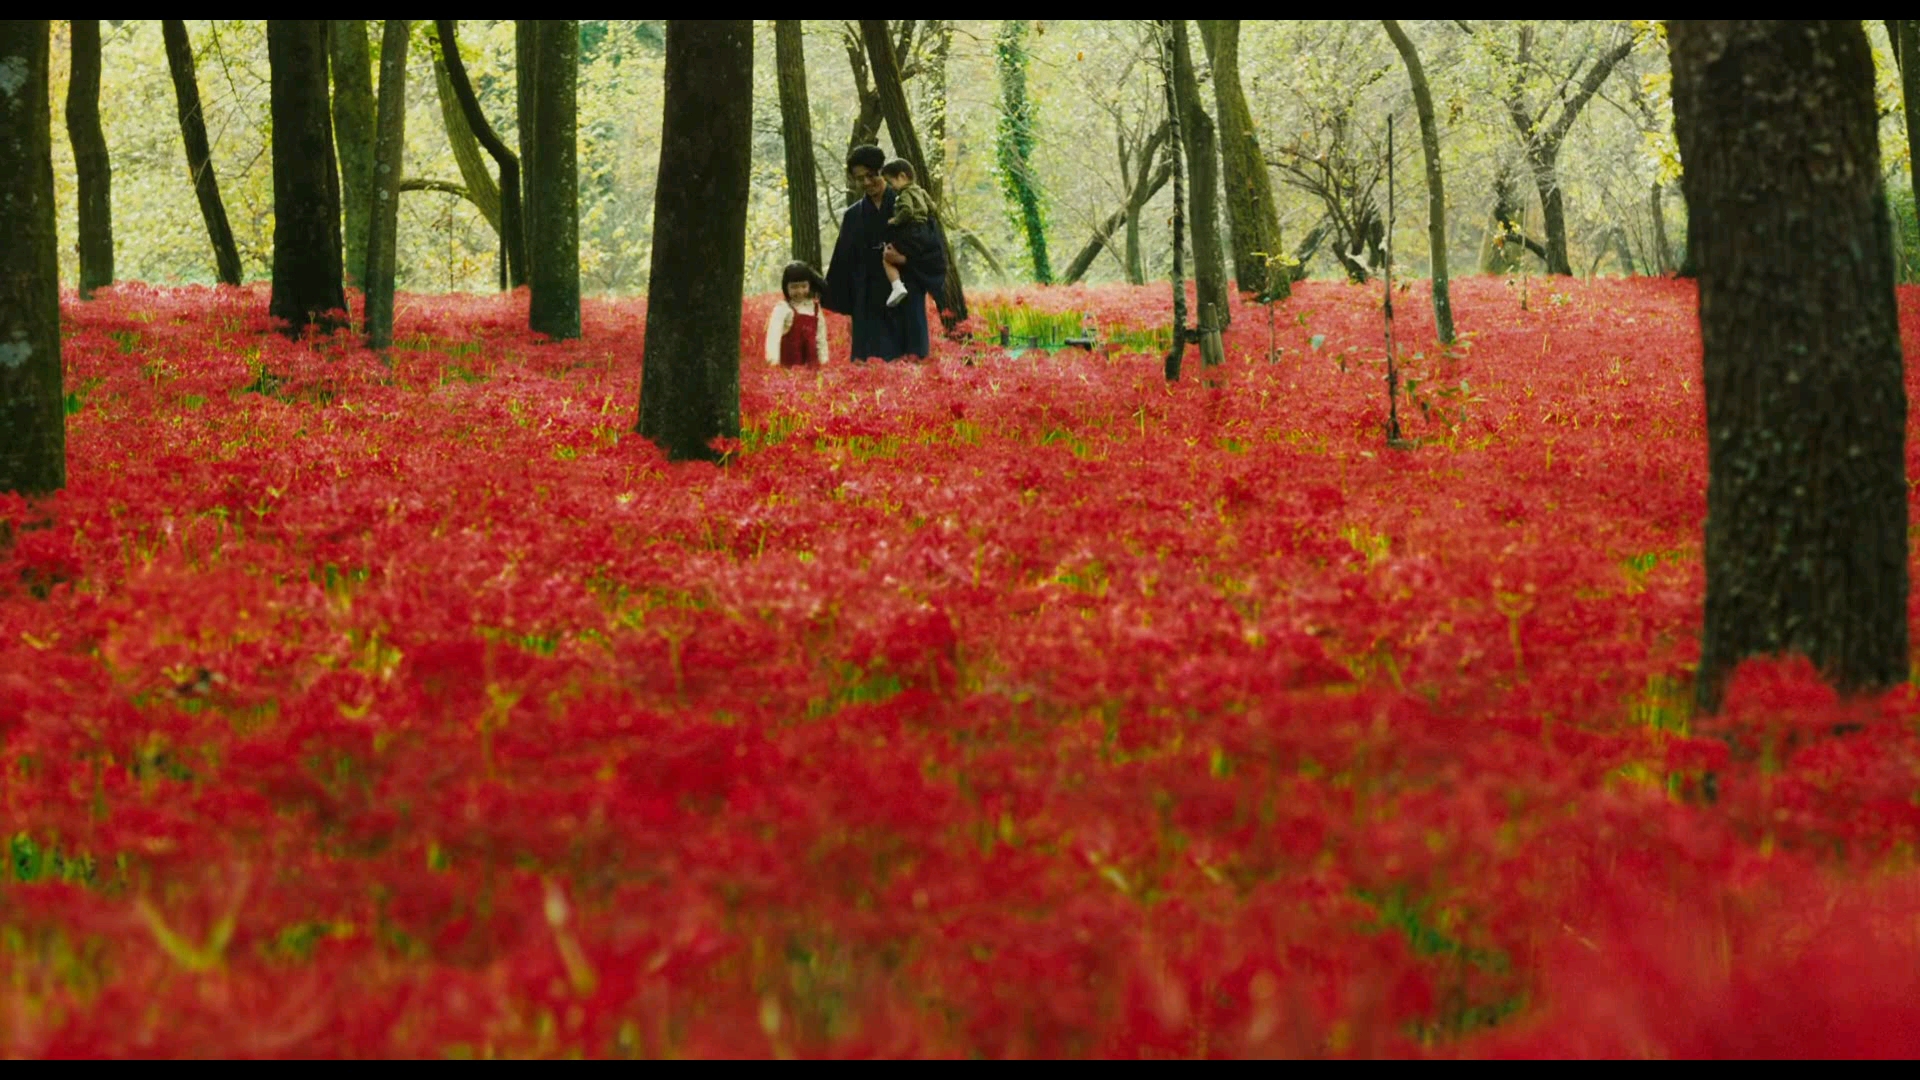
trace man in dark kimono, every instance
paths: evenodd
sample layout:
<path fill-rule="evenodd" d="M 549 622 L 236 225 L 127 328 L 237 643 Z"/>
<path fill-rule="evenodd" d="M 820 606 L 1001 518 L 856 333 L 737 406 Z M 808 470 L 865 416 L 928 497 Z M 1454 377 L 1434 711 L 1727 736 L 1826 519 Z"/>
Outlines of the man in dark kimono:
<path fill-rule="evenodd" d="M 837 243 L 828 268 L 824 308 L 852 317 L 851 360 L 859 361 L 874 358 L 890 361 L 906 356 L 926 358 L 931 352 L 926 297 L 945 295 L 945 246 L 937 223 L 920 226 L 890 245 L 888 220 L 893 216 L 895 194 L 879 174 L 887 155 L 877 146 L 860 146 L 848 154 L 848 174 L 865 195 L 844 211 Z M 881 260 L 895 264 L 910 295 L 899 305 L 887 307 L 890 285 Z"/>

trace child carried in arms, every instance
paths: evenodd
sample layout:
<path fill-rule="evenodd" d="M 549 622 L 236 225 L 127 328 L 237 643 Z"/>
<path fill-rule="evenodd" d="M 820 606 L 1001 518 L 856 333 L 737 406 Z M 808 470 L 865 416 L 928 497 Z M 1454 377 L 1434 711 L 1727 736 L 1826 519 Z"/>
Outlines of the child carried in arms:
<path fill-rule="evenodd" d="M 913 166 L 905 160 L 897 158 L 887 162 L 880 170 L 882 176 L 895 193 L 894 214 L 889 220 L 889 242 L 904 253 L 910 236 L 920 228 L 937 223 L 937 210 L 931 194 L 917 184 Z M 890 294 L 886 302 L 890 308 L 905 300 L 909 292 L 901 280 L 898 268 L 883 261 L 883 266 L 890 285 Z"/>

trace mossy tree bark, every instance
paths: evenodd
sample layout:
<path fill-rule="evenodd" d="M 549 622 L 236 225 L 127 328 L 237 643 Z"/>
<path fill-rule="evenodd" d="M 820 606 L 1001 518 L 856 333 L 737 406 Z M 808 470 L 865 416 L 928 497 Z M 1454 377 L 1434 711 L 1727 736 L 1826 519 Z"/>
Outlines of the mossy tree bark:
<path fill-rule="evenodd" d="M 943 195 L 937 178 L 929 167 L 914 127 L 905 94 L 902 71 L 884 20 L 860 20 L 860 28 L 875 86 L 880 98 L 882 113 L 897 154 L 911 163 L 919 180 L 938 205 Z M 943 326 L 949 332 L 967 317 L 967 305 L 954 247 L 943 231 L 943 246 L 946 264 L 945 295 L 936 300 Z"/>
<path fill-rule="evenodd" d="M 0 83 L 0 235 L 8 238 L 0 247 L 0 491 L 36 495 L 59 490 L 65 483 L 65 419 L 59 319 L 57 246 L 49 96 L 50 25 L 47 20 L 0 20 L 0 70 L 13 76 Z"/>
<path fill-rule="evenodd" d="M 784 141 L 792 258 L 820 270 L 822 266 L 821 230 L 806 74 L 802 23 L 798 20 L 776 20 L 774 25 L 777 80 Z"/>
<path fill-rule="evenodd" d="M 751 175 L 753 38 L 751 21 L 669 20 L 666 31 L 664 103 L 653 223 L 654 239 L 646 316 L 642 381 L 636 431 L 660 447 L 670 460 L 717 460 L 721 455 L 709 445 L 717 438 L 738 438 L 740 428 L 739 377 L 746 218 Z"/>
<path fill-rule="evenodd" d="M 327 29 L 333 88 L 332 115 L 344 216 L 343 237 L 345 280 L 348 285 L 361 286 L 365 275 L 370 215 L 373 204 L 373 166 L 376 118 L 367 22 L 363 20 L 330 20 Z"/>
<path fill-rule="evenodd" d="M 1280 299 L 1290 295 L 1290 276 L 1283 274 L 1268 275 L 1266 256 L 1279 254 L 1283 243 L 1267 163 L 1259 145 L 1238 70 L 1239 20 L 1198 20 L 1198 25 L 1211 69 L 1217 110 L 1232 258 L 1239 289 Z"/>
<path fill-rule="evenodd" d="M 285 332 L 295 336 L 310 324 L 334 330 L 347 306 L 344 292 L 340 194 L 328 94 L 328 63 L 326 24 L 324 20 L 269 20 L 267 28 L 270 80 L 275 224 L 270 315 L 285 322 Z"/>
<path fill-rule="evenodd" d="M 78 212 L 79 298 L 90 299 L 94 291 L 114 281 L 114 246 L 111 209 L 111 162 L 100 119 L 101 44 L 99 20 L 73 20 L 71 24 L 72 59 L 66 109 L 66 122 L 76 166 Z"/>
<path fill-rule="evenodd" d="M 538 75 L 533 106 L 535 116 L 528 219 L 532 241 L 529 247 L 530 328 L 555 340 L 579 338 L 581 330 L 577 173 L 577 82 L 579 30 L 577 20 L 537 20 L 535 50 Z"/>
<path fill-rule="evenodd" d="M 1001 91 L 1001 112 L 997 135 L 997 167 L 1010 213 L 1026 244 L 1033 280 L 1042 285 L 1053 281 L 1046 235 L 1046 218 L 1042 197 L 1034 177 L 1032 162 L 1034 146 L 1034 108 L 1027 91 L 1028 52 L 1026 44 L 1027 21 L 1023 19 L 1003 20 L 995 42 L 995 56 Z"/>
<path fill-rule="evenodd" d="M 1170 349 L 1163 363 L 1163 377 L 1170 382 L 1179 380 L 1190 333 L 1188 325 L 1183 257 L 1185 188 L 1183 111 L 1180 107 L 1174 47 L 1175 20 L 1158 20 L 1155 25 L 1162 87 L 1168 119 L 1169 135 L 1173 145 L 1169 157 L 1172 168 L 1173 208 L 1171 219 L 1171 263 L 1169 275 L 1173 316 Z"/>
<path fill-rule="evenodd" d="M 472 203 L 499 236 L 501 228 L 501 198 L 498 184 L 488 169 L 484 153 L 467 120 L 445 66 L 444 57 L 436 45 L 433 63 L 437 93 L 444 128 L 464 185 L 460 193 Z"/>
<path fill-rule="evenodd" d="M 162 20 L 162 33 L 175 95 L 185 152 L 196 195 L 214 252 L 218 281 L 228 285 L 239 285 L 241 280 L 241 262 L 212 165 L 203 112 L 197 87 L 194 57 L 184 22 L 180 20 Z"/>
<path fill-rule="evenodd" d="M 504 247 L 504 264 L 509 288 L 517 288 L 526 284 L 528 270 L 525 245 L 520 159 L 497 135 L 481 109 L 458 50 L 456 23 L 452 20 L 436 20 L 435 24 L 445 71 L 467 127 L 494 160 L 499 173 L 500 234 Z"/>
<path fill-rule="evenodd" d="M 1909 183 L 1916 196 L 1916 206 L 1920 206 L 1920 19 L 1891 20 L 1896 38 L 1894 45 L 1900 76 L 1909 155 Z"/>
<path fill-rule="evenodd" d="M 1451 312 L 1445 215 L 1445 199 L 1439 136 L 1429 85 L 1417 49 L 1396 21 L 1384 20 L 1383 25 L 1401 56 L 1408 72 L 1420 127 L 1429 202 L 1429 240 L 1432 281 L 1432 301 L 1439 341 L 1452 345 L 1455 336 Z"/>
<path fill-rule="evenodd" d="M 1731 670 L 1745 657 L 1792 652 L 1807 656 L 1844 692 L 1899 684 L 1908 677 L 1908 513 L 1905 462 L 1906 402 L 1889 233 L 1880 169 L 1871 54 L 1859 20 L 1672 22 L 1670 28 L 1676 130 L 1698 274 L 1708 446 L 1705 621 L 1696 695 L 1704 710 L 1718 708 Z"/>
<path fill-rule="evenodd" d="M 1219 158 L 1213 121 L 1203 110 L 1185 20 L 1172 20 L 1173 80 L 1187 165 L 1188 227 L 1192 237 L 1197 302 L 1202 315 L 1211 310 L 1217 323 L 1211 328 L 1224 331 L 1230 322 L 1229 289 L 1219 229 L 1218 195 L 1220 188 Z"/>
<path fill-rule="evenodd" d="M 364 294 L 366 339 L 369 349 L 385 349 L 391 344 L 393 327 L 398 207 L 404 159 L 407 61 L 411 22 L 404 20 L 385 20 L 382 37 L 373 172 L 373 193 L 367 249 Z"/>

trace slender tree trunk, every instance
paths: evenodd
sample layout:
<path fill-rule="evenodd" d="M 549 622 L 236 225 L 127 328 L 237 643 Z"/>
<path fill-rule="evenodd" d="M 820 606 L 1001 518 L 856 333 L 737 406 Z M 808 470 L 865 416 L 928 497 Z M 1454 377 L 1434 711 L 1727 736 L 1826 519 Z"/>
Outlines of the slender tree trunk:
<path fill-rule="evenodd" d="M 1909 153 L 1909 185 L 1915 196 L 1915 206 L 1920 209 L 1920 20 L 1910 18 L 1897 21 L 1898 40 L 1895 50 L 1899 63 L 1906 131 Z"/>
<path fill-rule="evenodd" d="M 526 211 L 522 216 L 525 249 L 531 261 L 538 261 L 535 249 L 538 226 L 532 201 L 536 186 L 535 176 L 538 163 L 534 160 L 539 118 L 538 88 L 541 80 L 540 20 L 515 20 L 515 70 L 517 149 L 521 173 L 521 190 L 525 193 Z M 534 271 L 530 261 L 529 275 Z"/>
<path fill-rule="evenodd" d="M 888 39 L 885 20 L 860 20 L 860 27 L 890 137 L 898 154 L 912 164 L 918 177 L 938 203 L 942 194 L 927 164 L 914 128 L 906 100 L 898 62 L 892 44 Z M 947 239 L 943 244 L 946 264 L 945 294 L 938 302 L 941 321 L 949 333 L 967 317 L 967 306 L 953 244 Z"/>
<path fill-rule="evenodd" d="M 823 265 L 818 195 L 815 184 L 815 162 L 807 86 L 802 23 L 798 20 L 776 20 L 774 25 L 777 79 L 784 141 L 792 258 L 819 270 Z"/>
<path fill-rule="evenodd" d="M 639 413 L 636 431 L 662 448 L 670 460 L 717 460 L 721 455 L 709 445 L 716 439 L 740 436 L 739 377 L 746 218 L 751 174 L 752 128 L 751 100 L 753 41 L 751 21 L 669 20 L 666 33 L 665 88 Z"/>
<path fill-rule="evenodd" d="M 436 45 L 433 62 L 436 79 L 436 90 L 445 131 L 464 185 L 460 193 L 472 203 L 499 236 L 501 228 L 501 200 L 498 185 L 487 166 L 485 155 L 467 122 L 441 55 Z"/>
<path fill-rule="evenodd" d="M 1396 20 L 1386 20 L 1383 24 L 1407 68 L 1420 126 L 1429 202 L 1429 241 L 1432 278 L 1432 301 L 1439 341 L 1451 345 L 1455 337 L 1450 302 L 1450 276 L 1448 270 L 1444 188 L 1438 130 L 1429 87 L 1417 49 Z"/>
<path fill-rule="evenodd" d="M 459 103 L 468 128 L 493 158 L 499 171 L 501 218 L 500 234 L 505 248 L 505 263 L 510 287 L 517 288 L 528 283 L 519 159 L 495 133 L 480 107 L 458 52 L 455 21 L 435 20 L 442 58 L 451 87 Z"/>
<path fill-rule="evenodd" d="M 36 496 L 61 489 L 65 483 L 65 423 L 58 290 L 58 264 L 50 115 L 50 23 L 46 20 L 0 20 L 0 71 L 11 85 L 0 84 L 0 234 L 7 241 L 0 245 L 0 491 Z"/>
<path fill-rule="evenodd" d="M 196 194 L 214 251 L 218 281 L 228 285 L 239 285 L 241 278 L 241 262 L 216 181 L 197 84 L 193 54 L 184 22 L 180 20 L 162 20 L 162 28 L 186 155 Z"/>
<path fill-rule="evenodd" d="M 1179 87 L 1178 62 L 1174 51 L 1176 21 L 1160 20 L 1155 23 L 1171 147 L 1169 158 L 1172 169 L 1173 201 L 1170 280 L 1172 295 L 1173 320 L 1170 349 L 1163 363 L 1164 378 L 1170 382 L 1179 380 L 1189 336 L 1183 259 L 1185 156 L 1180 149 L 1185 146 Z"/>
<path fill-rule="evenodd" d="M 366 339 L 369 349 L 384 350 L 392 344 L 397 240 L 397 214 L 404 160 L 406 95 L 405 87 L 411 23 L 406 20 L 385 20 L 381 45 L 373 181 L 364 289 Z"/>
<path fill-rule="evenodd" d="M 1908 491 L 1905 474 L 1906 395 L 1878 144 L 1871 55 L 1859 20 L 1672 22 L 1669 28 L 1676 128 L 1698 264 L 1708 446 L 1705 620 L 1696 694 L 1703 709 L 1717 710 L 1732 668 L 1745 657 L 1789 652 L 1806 655 L 1844 692 L 1896 685 L 1908 678 Z"/>
<path fill-rule="evenodd" d="M 1163 159 L 1158 167 L 1149 175 L 1144 170 L 1137 176 L 1126 205 L 1112 213 L 1094 229 L 1093 234 L 1059 279 L 1064 284 L 1075 284 L 1085 275 L 1101 250 L 1112 248 L 1112 234 L 1123 225 L 1133 220 L 1142 206 L 1163 188 L 1171 177 L 1171 163 Z"/>
<path fill-rule="evenodd" d="M 1198 20 L 1198 25 L 1212 72 L 1219 126 L 1232 257 L 1238 286 L 1242 290 L 1281 299 L 1290 295 L 1290 282 L 1286 275 L 1274 275 L 1270 282 L 1265 257 L 1280 253 L 1283 242 L 1266 161 L 1258 144 L 1238 69 L 1239 20 Z"/>
<path fill-rule="evenodd" d="M 1652 223 L 1654 257 L 1657 261 L 1657 274 L 1665 274 L 1674 269 L 1672 254 L 1667 232 L 1664 210 L 1664 186 L 1656 181 L 1649 189 L 1649 210 Z"/>
<path fill-rule="evenodd" d="M 79 298 L 90 299 L 95 290 L 114 281 L 114 248 L 110 197 L 111 163 L 100 120 L 101 45 L 99 20 L 72 20 L 72 60 L 66 110 L 67 126 L 76 164 L 78 207 Z"/>
<path fill-rule="evenodd" d="M 365 20 L 330 20 L 328 30 L 333 86 L 333 127 L 339 162 L 341 195 L 344 206 L 345 281 L 349 286 L 362 286 L 365 273 L 368 229 L 372 207 L 375 107 L 367 24 Z"/>
<path fill-rule="evenodd" d="M 1036 283 L 1049 284 L 1052 280 L 1042 199 L 1033 175 L 1032 156 L 1034 146 L 1033 107 L 1027 92 L 1028 51 L 1026 45 L 1027 20 L 1003 20 L 994 46 L 1001 87 L 1001 112 L 997 142 L 998 169 L 1012 216 L 1026 240 L 1030 266 Z"/>
<path fill-rule="evenodd" d="M 1558 144 L 1549 146 L 1537 146 L 1529 150 L 1529 163 L 1541 203 L 1546 253 L 1546 273 L 1572 276 L 1566 232 L 1563 194 L 1557 178 L 1557 156 Z"/>
<path fill-rule="evenodd" d="M 948 66 L 953 35 L 953 22 L 949 20 L 929 20 L 922 33 L 930 38 L 924 76 L 924 109 L 927 131 L 926 156 L 931 186 L 928 190 L 941 192 L 942 209 L 949 219 L 958 220 L 957 192 L 946 184 L 948 165 L 947 156 Z"/>
<path fill-rule="evenodd" d="M 538 80 L 534 105 L 536 115 L 528 215 L 534 244 L 530 249 L 530 328 L 555 340 L 574 339 L 581 334 L 577 192 L 577 114 L 578 24 L 576 20 L 539 20 L 536 33 Z"/>
<path fill-rule="evenodd" d="M 311 324 L 334 330 L 347 307 L 343 284 L 340 192 L 328 104 L 328 64 L 325 20 L 268 20 L 275 220 L 272 287 L 269 314 L 285 323 L 285 332 L 295 336 Z"/>
<path fill-rule="evenodd" d="M 1230 322 L 1229 289 L 1219 230 L 1218 193 L 1220 189 L 1219 162 L 1213 122 L 1203 110 L 1191 54 L 1185 20 L 1172 21 L 1174 77 L 1189 178 L 1189 228 L 1192 234 L 1197 302 L 1203 315 L 1211 308 L 1218 323 L 1211 328 L 1224 331 Z"/>

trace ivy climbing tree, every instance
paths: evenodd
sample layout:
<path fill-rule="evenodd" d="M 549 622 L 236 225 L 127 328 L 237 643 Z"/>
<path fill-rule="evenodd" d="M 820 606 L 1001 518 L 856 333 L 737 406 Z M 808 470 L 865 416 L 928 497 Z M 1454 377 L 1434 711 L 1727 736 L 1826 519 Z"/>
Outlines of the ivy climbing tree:
<path fill-rule="evenodd" d="M 1031 171 L 1034 145 L 1033 106 L 1026 91 L 1029 54 L 1026 43 L 1027 25 L 1023 20 L 1005 20 L 995 42 L 995 57 L 1001 85 L 1001 111 L 997 141 L 997 161 L 1001 180 L 1017 230 L 1024 232 L 1035 282 L 1049 285 L 1053 280 L 1047 252 L 1045 211 Z"/>

